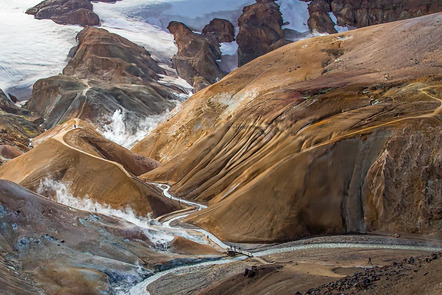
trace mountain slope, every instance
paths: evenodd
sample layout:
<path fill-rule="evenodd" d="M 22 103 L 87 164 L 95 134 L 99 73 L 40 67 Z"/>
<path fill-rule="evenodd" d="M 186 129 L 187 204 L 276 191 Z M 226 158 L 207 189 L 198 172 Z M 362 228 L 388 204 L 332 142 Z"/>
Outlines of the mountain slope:
<path fill-rule="evenodd" d="M 0 169 L 0 178 L 10 180 L 20 184 L 34 191 L 45 190 L 47 195 L 53 194 L 52 189 L 45 186 L 45 181 L 54 182 L 60 182 L 68 186 L 68 191 L 75 197 L 88 199 L 111 207 L 115 209 L 122 209 L 131 208 L 137 215 L 145 216 L 151 211 L 155 217 L 175 210 L 178 206 L 168 199 L 164 198 L 156 189 L 138 180 L 134 173 L 138 174 L 149 170 L 158 165 L 154 161 L 138 156 L 115 144 L 109 142 L 100 135 L 89 125 L 79 120 L 67 122 L 58 129 L 42 135 L 43 139 L 37 146 L 25 154 L 6 163 Z M 79 128 L 71 129 L 74 124 Z"/>
<path fill-rule="evenodd" d="M 436 234 L 441 227 L 440 155 L 441 127 L 440 120 L 441 59 L 442 31 L 439 24 L 442 19 L 441 13 L 419 18 L 365 28 L 345 33 L 300 41 L 286 46 L 257 59 L 232 73 L 218 83 L 198 93 L 184 103 L 180 112 L 134 147 L 133 151 L 156 159 L 165 164 L 144 175 L 142 179 L 169 182 L 177 195 L 209 203 L 209 208 L 189 217 L 189 221 L 207 228 L 228 241 L 265 242 L 287 240 L 314 234 L 375 231 L 388 232 L 402 231 Z"/>
<path fill-rule="evenodd" d="M 168 87 L 159 82 L 160 77 L 167 73 L 151 58 L 150 53 L 143 48 L 118 35 L 110 33 L 106 30 L 92 27 L 86 27 L 77 36 L 80 44 L 71 50 L 72 58 L 63 70 L 63 75 L 54 76 L 37 81 L 34 85 L 32 95 L 25 107 L 45 118 L 44 127 L 51 128 L 73 118 L 87 119 L 98 125 L 108 122 L 113 113 L 117 110 L 124 110 L 127 120 L 135 125 L 144 117 L 161 113 L 176 106 L 174 100 L 178 99 L 177 93 L 182 92 L 178 88 Z"/>

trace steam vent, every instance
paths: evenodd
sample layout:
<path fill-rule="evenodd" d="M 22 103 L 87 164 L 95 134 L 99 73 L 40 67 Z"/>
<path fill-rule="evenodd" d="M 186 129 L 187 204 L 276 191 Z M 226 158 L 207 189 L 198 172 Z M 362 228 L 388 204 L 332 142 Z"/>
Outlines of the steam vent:
<path fill-rule="evenodd" d="M 343 0 L 13 0 L 0 2 L 0 294 L 17 295 L 305 295 L 442 294 L 442 57 L 442 2 L 438 0 L 357 1 Z"/>

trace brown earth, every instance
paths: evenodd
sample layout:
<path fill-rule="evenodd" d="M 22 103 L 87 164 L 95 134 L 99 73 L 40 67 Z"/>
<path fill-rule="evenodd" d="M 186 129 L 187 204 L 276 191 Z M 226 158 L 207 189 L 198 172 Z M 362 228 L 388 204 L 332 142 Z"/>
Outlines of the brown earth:
<path fill-rule="evenodd" d="M 424 246 L 440 247 L 440 241 L 424 241 L 418 242 L 411 240 L 365 235 L 347 235 L 345 236 L 321 237 L 301 240 L 282 245 L 265 246 L 266 249 L 276 248 L 291 245 L 305 246 L 317 243 L 327 243 L 331 248 L 300 249 L 289 252 L 279 253 L 237 261 L 220 265 L 202 266 L 169 274 L 150 284 L 147 288 L 152 295 L 193 294 L 249 294 L 260 295 L 269 294 L 292 295 L 298 292 L 306 292 L 321 285 L 332 284 L 341 279 L 352 278 L 355 273 L 367 273 L 369 277 L 373 271 L 380 271 L 377 275 L 381 279 L 374 282 L 379 283 L 384 279 L 391 283 L 401 276 L 405 279 L 410 279 L 406 270 L 409 265 L 405 263 L 404 268 L 394 269 L 381 273 L 385 269 L 390 269 L 395 260 L 398 263 L 413 256 L 417 262 L 419 257 L 427 257 L 431 252 L 421 250 L 391 249 L 374 249 L 366 248 L 362 243 L 360 247 L 352 248 L 333 248 L 333 243 L 351 242 L 375 244 L 380 243 Z M 433 270 L 432 279 L 425 281 L 416 280 L 414 287 L 421 286 L 422 290 L 430 290 L 440 284 L 440 279 L 434 279 L 441 267 L 440 263 L 435 260 L 429 263 L 424 262 L 420 269 L 418 262 L 413 272 L 418 268 L 417 274 L 423 276 L 427 271 L 421 272 L 421 269 L 429 265 Z M 259 269 L 255 276 L 244 275 L 246 267 L 251 270 L 254 265 Z M 372 285 L 379 294 L 385 294 L 381 291 L 383 286 Z M 365 275 L 357 275 L 358 280 L 364 281 Z M 367 263 L 370 257 L 372 260 L 372 264 Z M 347 294 L 343 288 L 343 294 Z M 366 293 L 362 291 L 357 294 Z M 251 245 L 241 245 L 246 247 Z"/>
<path fill-rule="evenodd" d="M 390 233 L 405 232 L 440 236 L 442 196 L 440 179 L 441 109 L 441 69 L 442 13 L 419 18 L 364 28 L 345 33 L 303 40 L 276 50 L 238 69 L 216 84 L 198 93 L 183 104 L 180 113 L 161 125 L 146 138 L 134 147 L 133 151 L 160 161 L 165 164 L 141 177 L 145 180 L 170 183 L 175 195 L 210 204 L 209 208 L 189 216 L 188 221 L 203 227 L 227 241 L 266 242 L 289 240 L 309 235 L 354 232 L 377 231 Z"/>
<path fill-rule="evenodd" d="M 442 269 L 440 261 L 440 252 L 427 255 L 418 257 L 409 256 L 402 261 L 389 263 L 382 266 L 350 267 L 335 267 L 328 265 L 301 263 L 266 264 L 258 266 L 256 274 L 252 277 L 242 274 L 238 274 L 216 283 L 196 294 L 275 294 L 293 294 L 297 295 L 312 294 L 406 294 L 440 294 L 442 280 L 438 274 Z M 326 283 L 318 287 L 308 289 L 308 286 L 322 281 Z M 385 255 L 381 254 L 375 254 L 376 260 Z M 333 279 L 344 277 L 337 281 Z M 301 281 L 304 280 L 304 287 Z"/>
<path fill-rule="evenodd" d="M 176 104 L 171 101 L 177 98 L 175 92 L 180 90 L 170 88 L 160 84 L 157 80 L 165 73 L 151 57 L 149 52 L 126 39 L 103 29 L 87 27 L 78 34 L 79 45 L 74 49 L 75 53 L 63 71 L 63 75 L 55 76 L 37 81 L 34 85 L 32 95 L 26 106 L 26 108 L 45 118 L 43 126 L 48 129 L 73 118 L 87 119 L 99 126 L 108 123 L 111 116 L 117 110 L 124 110 L 125 120 L 135 126 L 142 119 L 147 116 L 161 113 L 168 109 L 172 109 Z"/>
<path fill-rule="evenodd" d="M 139 156 L 114 143 L 109 142 L 96 132 L 92 126 L 78 120 L 73 120 L 66 123 L 60 128 L 36 139 L 38 145 L 27 153 L 4 164 L 0 169 L 0 178 L 10 180 L 22 185 L 36 192 L 46 178 L 62 182 L 68 185 L 69 193 L 78 198 L 88 198 L 116 209 L 131 208 L 138 216 L 146 216 L 150 211 L 155 217 L 176 210 L 179 206 L 174 202 L 164 197 L 156 188 L 142 182 L 132 173 L 138 174 L 156 167 L 158 163 L 147 158 Z M 46 196 L 55 197 L 54 191 L 46 191 Z M 72 129 L 75 123 L 79 128 Z"/>

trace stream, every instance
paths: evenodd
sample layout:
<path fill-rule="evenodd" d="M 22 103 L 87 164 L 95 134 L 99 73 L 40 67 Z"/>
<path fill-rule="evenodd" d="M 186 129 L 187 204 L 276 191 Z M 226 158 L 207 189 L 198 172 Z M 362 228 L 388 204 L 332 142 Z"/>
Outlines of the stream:
<path fill-rule="evenodd" d="M 326 249 L 349 248 L 380 249 L 405 250 L 434 251 L 441 251 L 442 248 L 434 247 L 417 246 L 409 245 L 384 244 L 352 243 L 315 243 L 313 244 L 307 244 L 282 247 L 275 246 L 274 248 L 253 252 L 253 256 L 260 257 L 274 254 L 292 252 L 311 249 Z M 146 289 L 149 285 L 167 275 L 172 274 L 180 274 L 191 273 L 201 268 L 216 265 L 226 264 L 244 260 L 248 258 L 246 255 L 239 255 L 235 257 L 224 257 L 217 260 L 206 261 L 184 266 L 180 266 L 163 271 L 158 272 L 145 280 L 135 285 L 127 291 L 118 293 L 121 295 L 151 295 Z M 199 211 L 208 207 L 206 206 L 185 200 L 172 196 L 169 192 L 170 186 L 165 184 L 151 183 L 160 189 L 166 197 L 194 207 Z M 192 229 L 191 231 L 196 231 L 202 234 L 218 246 L 224 249 L 228 249 L 229 247 L 212 234 L 202 229 Z M 181 215 L 179 215 L 163 223 L 162 226 L 172 229 L 181 230 L 186 230 L 180 227 L 174 227 L 170 225 L 173 221 L 182 219 L 188 216 L 190 212 L 185 212 Z"/>

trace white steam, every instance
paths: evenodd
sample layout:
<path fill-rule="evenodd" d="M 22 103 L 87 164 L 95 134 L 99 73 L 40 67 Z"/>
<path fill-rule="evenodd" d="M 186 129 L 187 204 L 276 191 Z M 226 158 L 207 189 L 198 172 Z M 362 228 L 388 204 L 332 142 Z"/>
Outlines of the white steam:
<path fill-rule="evenodd" d="M 146 137 L 156 126 L 166 118 L 170 111 L 157 115 L 153 115 L 145 118 L 136 123 L 129 123 L 129 120 L 126 120 L 126 114 L 124 110 L 116 110 L 112 116 L 112 117 L 108 119 L 110 123 L 103 126 L 101 131 L 103 136 L 109 140 L 114 142 L 124 147 L 129 149 L 139 141 Z"/>
<path fill-rule="evenodd" d="M 141 228 L 148 239 L 160 250 L 166 250 L 174 238 L 173 236 L 155 229 L 149 225 L 154 222 L 148 215 L 146 218 L 136 216 L 132 209 L 128 208 L 121 210 L 113 209 L 108 205 L 104 205 L 89 199 L 87 195 L 83 198 L 75 198 L 69 191 L 69 185 L 62 182 L 54 180 L 50 178 L 44 178 L 37 189 L 37 193 L 46 196 L 55 195 L 56 200 L 57 202 L 76 209 L 97 213 L 109 216 L 114 216 L 129 222 Z"/>

